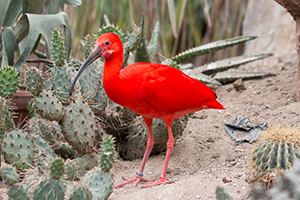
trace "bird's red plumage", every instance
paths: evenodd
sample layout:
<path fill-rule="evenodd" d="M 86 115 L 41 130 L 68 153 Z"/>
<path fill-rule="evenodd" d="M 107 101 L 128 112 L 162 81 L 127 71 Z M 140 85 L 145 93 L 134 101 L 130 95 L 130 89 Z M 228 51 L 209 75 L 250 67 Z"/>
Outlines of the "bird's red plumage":
<path fill-rule="evenodd" d="M 120 187 L 134 181 L 136 186 L 141 180 L 151 182 L 148 186 L 152 186 L 172 182 L 165 178 L 168 164 L 174 144 L 174 140 L 171 127 L 173 119 L 180 117 L 191 112 L 195 112 L 204 109 L 225 109 L 216 99 L 216 93 L 204 84 L 188 76 L 179 70 L 170 66 L 160 64 L 146 63 L 136 63 L 128 66 L 121 70 L 123 59 L 123 53 L 122 42 L 116 34 L 108 33 L 98 37 L 95 44 L 96 50 L 89 57 L 85 63 L 90 63 L 90 61 L 98 57 L 97 52 L 101 52 L 101 55 L 105 60 L 103 76 L 103 83 L 107 96 L 116 103 L 128 108 L 134 112 L 141 115 L 144 119 L 147 126 L 148 135 L 147 148 L 140 167 L 134 179 L 127 179 L 125 177 L 126 182 L 115 186 Z M 167 152 L 163 169 L 159 181 L 153 182 L 151 180 L 143 178 L 142 175 L 145 165 L 154 144 L 154 140 L 152 128 L 152 122 L 153 118 L 158 118 L 163 120 L 167 126 L 168 132 Z M 82 69 L 88 64 L 83 64 Z"/>
<path fill-rule="evenodd" d="M 128 95 L 126 95 L 127 100 L 120 95 L 115 101 L 139 114 L 154 118 L 160 118 L 160 116 L 168 114 L 174 114 L 174 118 L 177 118 L 191 112 L 195 112 L 204 109 L 208 108 L 223 109 L 223 106 L 216 101 L 216 93 L 204 84 L 190 77 L 173 67 L 161 64 L 145 63 L 135 63 L 121 70 L 120 75 L 125 87 L 131 88 Z M 133 102 L 137 103 L 131 106 Z M 127 101 L 131 98 L 131 102 Z M 142 105 L 142 109 L 138 108 Z"/>

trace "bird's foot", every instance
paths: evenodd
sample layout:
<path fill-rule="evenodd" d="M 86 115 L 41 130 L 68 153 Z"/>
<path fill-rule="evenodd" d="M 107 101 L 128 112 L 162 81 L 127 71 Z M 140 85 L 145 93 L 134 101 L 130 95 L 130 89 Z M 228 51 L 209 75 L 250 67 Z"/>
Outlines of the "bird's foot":
<path fill-rule="evenodd" d="M 143 176 L 139 174 L 137 174 L 135 178 L 131 179 L 123 177 L 122 178 L 126 181 L 123 183 L 119 184 L 113 187 L 116 188 L 121 187 L 129 183 L 130 183 L 134 182 L 134 186 L 137 186 L 139 182 L 143 181 L 148 182 L 153 182 L 152 180 L 141 177 Z"/>
<path fill-rule="evenodd" d="M 145 186 L 142 186 L 142 188 L 145 188 L 159 185 L 163 184 L 167 184 L 174 183 L 174 181 L 171 181 L 165 178 L 159 177 L 161 178 L 157 181 L 152 182 L 149 184 Z"/>

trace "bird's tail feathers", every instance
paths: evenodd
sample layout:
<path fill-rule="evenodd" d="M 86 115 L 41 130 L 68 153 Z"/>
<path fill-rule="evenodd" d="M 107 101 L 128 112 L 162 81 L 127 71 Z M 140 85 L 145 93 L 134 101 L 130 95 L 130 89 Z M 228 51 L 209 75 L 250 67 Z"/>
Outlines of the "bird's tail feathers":
<path fill-rule="evenodd" d="M 222 104 L 217 101 L 208 101 L 210 102 L 206 102 L 205 105 L 206 107 L 207 105 L 207 109 L 225 109 Z"/>

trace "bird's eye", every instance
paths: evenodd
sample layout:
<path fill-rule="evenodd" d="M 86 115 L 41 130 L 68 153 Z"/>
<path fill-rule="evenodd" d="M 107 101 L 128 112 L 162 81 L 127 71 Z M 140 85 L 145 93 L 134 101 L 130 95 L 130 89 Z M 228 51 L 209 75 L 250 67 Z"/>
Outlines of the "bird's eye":
<path fill-rule="evenodd" d="M 111 42 L 107 41 L 106 40 L 105 45 L 109 45 L 110 43 Z"/>

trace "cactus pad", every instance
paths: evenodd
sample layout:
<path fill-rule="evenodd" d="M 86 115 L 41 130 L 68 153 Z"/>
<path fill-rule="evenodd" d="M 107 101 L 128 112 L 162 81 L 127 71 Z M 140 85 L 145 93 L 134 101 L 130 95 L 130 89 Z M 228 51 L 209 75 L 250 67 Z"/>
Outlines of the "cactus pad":
<path fill-rule="evenodd" d="M 63 66 L 65 63 L 66 57 L 65 53 L 63 37 L 62 34 L 58 28 L 54 29 L 52 36 L 52 58 L 56 66 Z"/>
<path fill-rule="evenodd" d="M 93 195 L 93 199 L 102 199 L 107 200 L 111 193 L 113 188 L 112 187 L 113 182 L 112 178 L 110 174 L 106 172 L 102 172 L 101 169 L 102 168 L 95 167 L 95 168 L 86 173 L 84 177 L 82 178 L 81 183 L 82 184 L 85 186 L 87 186 Z"/>
<path fill-rule="evenodd" d="M 60 120 L 64 117 L 65 113 L 64 107 L 59 100 L 54 94 L 49 91 L 43 90 L 38 96 L 34 98 L 34 105 L 35 109 L 39 112 L 39 114 L 46 119 L 51 120 Z"/>
<path fill-rule="evenodd" d="M 102 170 L 105 171 L 109 171 L 111 168 L 114 162 L 114 139 L 109 135 L 107 135 L 103 140 L 102 145 L 101 156 L 100 165 Z"/>
<path fill-rule="evenodd" d="M 42 90 L 44 82 L 44 80 L 41 73 L 36 67 L 33 67 L 29 69 L 29 70 L 26 74 L 26 84 L 28 89 L 33 95 L 37 96 Z"/>
<path fill-rule="evenodd" d="M 18 172 L 17 174 L 16 168 L 10 165 L 5 165 L 0 168 L 0 173 L 2 178 L 6 183 L 10 184 L 14 184 L 18 181 L 19 177 Z"/>
<path fill-rule="evenodd" d="M 89 34 L 85 36 L 83 40 L 84 40 L 84 45 L 83 50 L 85 59 L 89 56 L 92 51 L 92 46 L 91 37 Z"/>
<path fill-rule="evenodd" d="M 50 170 L 50 176 L 54 179 L 60 179 L 60 177 L 64 175 L 64 171 L 65 167 L 64 166 L 64 162 L 62 158 L 57 158 L 51 163 Z"/>
<path fill-rule="evenodd" d="M 66 106 L 66 115 L 61 124 L 63 134 L 65 138 L 74 148 L 80 152 L 90 152 L 93 148 L 95 136 L 95 128 L 96 126 L 95 117 L 91 109 L 87 104 L 81 101 L 77 100 L 71 102 L 70 105 Z"/>
<path fill-rule="evenodd" d="M 27 127 L 32 135 L 37 135 L 41 137 L 45 140 L 51 145 L 54 150 L 58 149 L 61 142 L 64 138 L 64 137 L 61 131 L 61 128 L 57 121 L 52 121 L 40 118 L 34 117 L 30 119 L 27 124 Z"/>
<path fill-rule="evenodd" d="M 9 199 L 18 200 L 18 199 L 21 200 L 29 200 L 29 197 L 30 195 L 28 191 L 24 186 L 21 185 L 17 186 L 19 185 L 14 185 L 9 189 L 8 193 L 9 197 Z"/>
<path fill-rule="evenodd" d="M 34 153 L 34 144 L 33 140 L 26 132 L 19 130 L 13 130 L 8 132 L 7 133 L 3 140 L 3 147 L 4 157 L 7 163 L 12 164 L 14 164 L 17 168 L 22 169 L 26 169 L 33 165 Z"/>
<path fill-rule="evenodd" d="M 76 164 L 74 160 L 67 159 L 65 162 L 65 174 L 64 174 L 66 179 L 69 180 L 73 180 L 75 178 L 76 172 L 77 168 L 76 170 L 76 165 L 74 164 Z"/>
<path fill-rule="evenodd" d="M 276 127 L 267 129 L 265 133 L 261 136 L 254 146 L 252 152 L 252 156 L 250 172 L 250 182 L 259 181 L 265 183 L 268 187 L 273 185 L 275 176 L 279 173 L 279 170 L 287 170 L 292 168 L 295 161 L 300 159 L 300 131 L 298 128 L 294 128 L 283 126 Z"/>
<path fill-rule="evenodd" d="M 33 197 L 34 200 L 46 199 L 49 200 L 63 200 L 64 198 L 64 193 L 65 187 L 60 180 L 50 179 L 51 178 L 46 178 L 37 186 L 34 192 Z"/>
<path fill-rule="evenodd" d="M 50 80 L 52 85 L 52 89 L 53 91 L 58 97 L 61 102 L 65 104 L 68 104 L 70 99 L 69 94 L 69 90 L 72 83 L 72 74 L 73 74 L 69 67 L 65 66 L 57 66 L 52 68 L 52 72 Z"/>
<path fill-rule="evenodd" d="M 1 139 L 4 133 L 4 132 L 14 127 L 14 122 L 12 118 L 9 110 L 8 109 L 7 100 L 0 96 L 0 137 Z"/>
<path fill-rule="evenodd" d="M 92 200 L 93 198 L 92 193 L 87 189 L 89 188 L 82 186 L 78 186 L 80 187 L 76 187 L 76 188 L 73 192 L 70 197 L 70 200 L 81 200 L 79 199 L 86 200 Z"/>
<path fill-rule="evenodd" d="M 18 74 L 14 68 L 7 66 L 0 68 L 0 96 L 3 96 L 4 98 L 8 98 L 12 96 L 16 91 L 19 84 L 19 79 Z"/>

